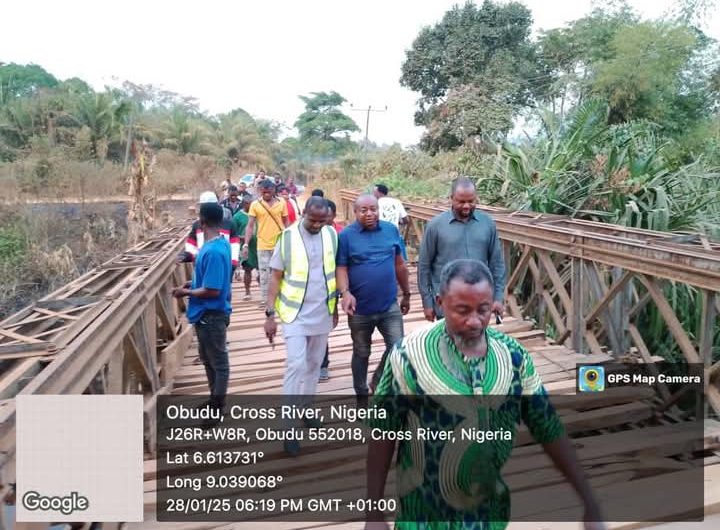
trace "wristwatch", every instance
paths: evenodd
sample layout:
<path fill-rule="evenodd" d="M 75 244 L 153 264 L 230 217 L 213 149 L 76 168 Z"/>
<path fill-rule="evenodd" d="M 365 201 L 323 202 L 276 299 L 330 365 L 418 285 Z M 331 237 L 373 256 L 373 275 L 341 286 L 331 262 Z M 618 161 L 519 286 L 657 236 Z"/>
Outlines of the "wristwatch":
<path fill-rule="evenodd" d="M 273 309 L 266 309 L 265 312 L 266 317 L 273 317 L 275 314 L 275 310 Z"/>

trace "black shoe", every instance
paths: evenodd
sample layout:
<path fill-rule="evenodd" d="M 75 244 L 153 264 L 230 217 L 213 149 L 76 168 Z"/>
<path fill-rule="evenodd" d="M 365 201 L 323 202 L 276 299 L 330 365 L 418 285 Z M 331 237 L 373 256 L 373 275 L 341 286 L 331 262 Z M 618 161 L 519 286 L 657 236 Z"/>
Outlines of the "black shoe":
<path fill-rule="evenodd" d="M 284 450 L 286 454 L 292 457 L 297 456 L 300 452 L 300 443 L 296 440 L 284 441 Z"/>

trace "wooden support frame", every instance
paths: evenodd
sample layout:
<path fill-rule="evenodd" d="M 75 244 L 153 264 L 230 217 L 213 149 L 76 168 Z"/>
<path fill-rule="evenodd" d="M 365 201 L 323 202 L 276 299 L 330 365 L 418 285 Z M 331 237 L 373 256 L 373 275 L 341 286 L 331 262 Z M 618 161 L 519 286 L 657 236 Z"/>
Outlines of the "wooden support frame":
<path fill-rule="evenodd" d="M 0 322 L 0 354 L 17 357 L 10 371 L 11 376 L 0 379 L 4 397 L 11 397 L 18 393 L 61 394 L 90 392 L 121 393 L 143 393 L 148 399 L 161 388 L 160 380 L 164 347 L 170 345 L 187 348 L 191 334 L 180 325 L 181 308 L 170 295 L 171 288 L 185 281 L 189 272 L 186 265 L 176 263 L 177 252 L 183 247 L 186 225 L 182 224 L 154 239 L 137 246 L 110 260 L 103 268 L 95 270 L 72 282 L 32 306 Z M 11 401 L 0 409 L 0 473 L 6 481 L 13 477 L 15 403 Z M 183 338 L 182 342 L 173 342 L 181 330 Z M 14 353 L 2 353 L 3 348 Z"/>
<path fill-rule="evenodd" d="M 601 312 L 606 311 L 608 306 L 612 300 L 623 288 L 627 282 L 631 279 L 632 275 L 629 271 L 626 271 L 618 281 L 614 282 L 610 288 L 603 297 L 593 308 L 585 319 L 585 325 L 588 326 L 596 319 L 597 319 Z"/>
<path fill-rule="evenodd" d="M 586 295 L 586 286 L 583 260 L 579 258 L 572 258 L 572 308 L 571 319 L 572 325 L 571 332 L 573 349 L 579 353 L 584 353 L 585 347 L 584 340 L 584 332 L 586 327 L 583 315 L 585 295 Z"/>
<path fill-rule="evenodd" d="M 551 281 L 551 282 L 557 293 L 565 310 L 566 314 L 572 314 L 573 306 L 571 299 L 565 288 L 565 286 L 548 252 L 544 251 L 538 251 L 537 253 L 539 260 Z"/>
<path fill-rule="evenodd" d="M 623 332 L 615 327 L 608 307 L 602 309 L 602 319 L 604 327 L 607 331 L 611 349 L 616 354 L 620 354 L 625 353 L 619 335 Z M 585 271 L 589 287 L 592 291 L 597 301 L 603 300 L 607 293 L 607 289 L 605 288 L 604 284 L 600 278 L 600 273 L 595 263 L 589 263 L 585 262 Z M 586 328 L 591 324 L 585 318 L 585 324 Z"/>
<path fill-rule="evenodd" d="M 696 350 L 664 295 L 661 288 L 655 279 L 639 274 L 638 279 L 643 284 L 654 301 L 667 325 L 669 330 L 674 337 L 680 349 L 683 353 L 687 361 L 693 363 L 700 363 L 702 362 Z"/>
<path fill-rule="evenodd" d="M 700 327 L 699 350 L 699 354 L 704 365 L 704 375 L 705 391 L 707 399 L 702 412 L 703 417 L 708 417 L 708 405 L 712 405 L 717 410 L 716 405 L 720 405 L 720 393 L 717 385 L 719 360 L 712 366 L 712 348 L 716 322 L 718 314 L 718 294 L 704 289 L 701 293 L 701 301 L 703 309 Z"/>
<path fill-rule="evenodd" d="M 567 217 L 512 211 L 494 207 L 480 207 L 494 218 L 505 256 L 513 259 L 506 264 L 509 273 L 506 289 L 507 304 L 513 317 L 531 319 L 543 327 L 548 317 L 558 332 L 555 340 L 581 350 L 586 346 L 594 354 L 603 353 L 607 346 L 617 356 L 629 354 L 631 342 L 641 360 L 657 358 L 648 350 L 638 325 L 631 326 L 647 309 L 650 302 L 655 304 L 676 344 L 689 362 L 703 362 L 706 368 L 707 399 L 716 412 L 720 414 L 720 361 L 707 363 L 708 352 L 717 347 L 712 330 L 717 330 L 717 316 L 720 311 L 720 244 L 695 234 L 681 235 L 572 219 Z M 663 284 L 669 281 L 681 282 L 705 291 L 702 304 L 703 320 L 700 330 L 691 338 L 682 326 L 663 293 Z M 446 207 L 406 203 L 411 223 L 417 222 L 418 226 L 445 211 Z M 359 194 L 355 191 L 341 190 L 341 200 L 350 205 Z M 648 291 L 635 295 L 639 283 Z M 523 292 L 519 287 L 529 285 L 531 290 Z M 581 260 L 586 267 L 578 268 L 576 260 Z M 528 270 L 532 276 L 532 285 L 527 280 Z M 583 323 L 576 317 L 584 312 Z"/>

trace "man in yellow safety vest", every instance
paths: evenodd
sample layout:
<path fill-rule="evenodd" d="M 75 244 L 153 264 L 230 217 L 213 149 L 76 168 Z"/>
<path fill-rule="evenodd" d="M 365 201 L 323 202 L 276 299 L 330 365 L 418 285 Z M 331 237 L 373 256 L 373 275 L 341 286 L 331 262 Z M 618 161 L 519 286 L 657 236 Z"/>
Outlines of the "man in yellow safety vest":
<path fill-rule="evenodd" d="M 270 261 L 271 276 L 268 288 L 268 295 L 264 331 L 271 344 L 277 331 L 275 315 L 279 316 L 283 326 L 283 334 L 287 349 L 287 362 L 282 391 L 286 396 L 299 400 L 303 406 L 307 406 L 308 397 L 314 395 L 318 383 L 320 368 L 326 349 L 329 333 L 337 324 L 337 295 L 335 269 L 338 238 L 334 229 L 326 224 L 329 208 L 327 201 L 320 197 L 312 197 L 306 202 L 303 219 L 283 231 L 276 245 Z M 299 441 L 291 439 L 284 442 L 285 451 L 294 457 L 300 450 Z M 310 421 L 305 424 L 311 427 L 319 426 Z"/>

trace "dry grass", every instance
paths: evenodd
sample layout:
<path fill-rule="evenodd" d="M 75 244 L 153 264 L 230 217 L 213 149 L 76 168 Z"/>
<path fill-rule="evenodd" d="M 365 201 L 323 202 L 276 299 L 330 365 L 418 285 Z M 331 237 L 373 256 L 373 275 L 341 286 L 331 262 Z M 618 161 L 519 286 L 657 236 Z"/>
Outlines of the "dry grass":
<path fill-rule="evenodd" d="M 66 149 L 57 148 L 40 153 L 34 153 L 14 162 L 0 164 L 0 202 L 20 204 L 30 201 L 53 200 L 79 201 L 110 197 L 127 196 L 129 188 L 128 174 L 123 169 L 122 165 L 107 162 L 101 166 L 93 162 L 79 161 L 69 158 Z M 226 173 L 211 157 L 200 155 L 180 155 L 170 150 L 160 150 L 156 155 L 150 182 L 150 190 L 154 190 L 157 196 L 196 195 L 208 189 L 216 189 Z M 231 178 L 238 179 L 248 171 L 238 168 Z"/>
<path fill-rule="evenodd" d="M 6 317 L 110 258 L 126 247 L 125 211 L 122 205 L 113 204 L 63 205 L 34 205 L 0 206 L 0 218 L 3 228 L 0 232 L 0 248 L 7 250 L 0 258 L 0 273 L 3 279 L 0 289 L 0 318 Z"/>
<path fill-rule="evenodd" d="M 180 155 L 170 150 L 160 150 L 157 154 L 151 177 L 151 185 L 159 196 L 171 196 L 180 194 L 185 195 L 198 196 L 202 191 L 216 189 L 225 176 L 224 169 L 218 166 L 213 158 L 202 155 Z"/>
<path fill-rule="evenodd" d="M 123 192 L 124 182 L 121 167 L 109 163 L 99 166 L 91 162 L 84 162 L 68 159 L 63 150 L 57 149 L 43 154 L 33 154 L 11 163 L 0 163 L 0 200 L 7 202 L 23 202 L 29 199 L 39 200 L 44 198 L 61 199 L 73 198 L 77 199 L 113 195 Z"/>
<path fill-rule="evenodd" d="M 0 319 L 11 314 L 110 258 L 127 247 L 127 204 L 108 201 L 112 197 L 128 197 L 129 182 L 122 166 L 108 162 L 101 166 L 76 160 L 69 148 L 45 148 L 35 150 L 26 157 L 11 163 L 0 163 L 0 274 L 3 280 L 0 286 Z M 155 155 L 148 193 L 155 192 L 157 197 L 187 196 L 196 197 L 204 190 L 217 190 L 226 173 L 211 157 L 199 155 L 180 155 L 170 150 L 161 150 Z M 230 177 L 237 180 L 252 169 L 238 167 Z M 184 215 L 184 204 L 180 209 Z"/>

